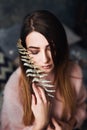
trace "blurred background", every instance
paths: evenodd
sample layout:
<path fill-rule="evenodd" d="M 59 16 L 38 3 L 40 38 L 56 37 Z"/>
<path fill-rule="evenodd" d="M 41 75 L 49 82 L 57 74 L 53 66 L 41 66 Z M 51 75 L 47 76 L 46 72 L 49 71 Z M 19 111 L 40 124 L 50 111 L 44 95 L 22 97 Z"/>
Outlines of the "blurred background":
<path fill-rule="evenodd" d="M 3 100 L 3 92 L 4 86 L 12 72 L 17 68 L 19 63 L 18 58 L 18 54 L 17 50 L 16 43 L 19 37 L 20 31 L 21 23 L 25 15 L 30 12 L 34 10 L 41 9 L 46 9 L 51 11 L 52 12 L 59 18 L 63 25 L 65 29 L 67 36 L 68 42 L 70 49 L 70 57 L 81 66 L 83 73 L 83 78 L 85 86 L 87 87 L 87 0 L 0 0 L 0 110 Z M 87 129 L 87 128 L 85 121 L 82 127 L 83 130 Z"/>

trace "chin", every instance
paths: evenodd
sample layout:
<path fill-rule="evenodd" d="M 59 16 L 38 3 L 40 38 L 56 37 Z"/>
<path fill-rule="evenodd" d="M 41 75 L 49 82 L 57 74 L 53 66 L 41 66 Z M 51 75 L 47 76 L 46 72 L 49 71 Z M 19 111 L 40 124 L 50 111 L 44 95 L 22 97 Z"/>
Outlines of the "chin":
<path fill-rule="evenodd" d="M 48 69 L 50 70 L 45 70 L 43 71 L 47 74 L 49 74 L 53 72 L 53 69 Z"/>

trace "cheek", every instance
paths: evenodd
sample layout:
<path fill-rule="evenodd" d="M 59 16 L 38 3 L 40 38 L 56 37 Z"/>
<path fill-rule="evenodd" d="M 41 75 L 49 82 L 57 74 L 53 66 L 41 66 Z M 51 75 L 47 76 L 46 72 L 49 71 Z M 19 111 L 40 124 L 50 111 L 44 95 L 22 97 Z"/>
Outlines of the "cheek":
<path fill-rule="evenodd" d="M 49 54 L 48 54 L 51 61 L 53 61 L 52 56 L 50 51 Z"/>
<path fill-rule="evenodd" d="M 39 64 L 41 60 L 40 56 L 39 55 L 37 56 L 32 56 L 32 61 L 33 59 L 34 63 Z"/>

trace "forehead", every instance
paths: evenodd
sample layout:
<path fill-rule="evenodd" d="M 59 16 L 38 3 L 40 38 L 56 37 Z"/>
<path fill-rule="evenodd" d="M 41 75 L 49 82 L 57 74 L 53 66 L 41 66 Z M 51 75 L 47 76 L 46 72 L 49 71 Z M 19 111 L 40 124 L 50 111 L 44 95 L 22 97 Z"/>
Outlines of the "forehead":
<path fill-rule="evenodd" d="M 44 36 L 44 35 L 41 34 L 41 33 L 34 31 L 32 32 L 31 33 L 27 35 L 26 40 L 26 45 L 27 47 L 31 46 L 42 47 L 47 46 L 49 44 L 47 40 Z"/>

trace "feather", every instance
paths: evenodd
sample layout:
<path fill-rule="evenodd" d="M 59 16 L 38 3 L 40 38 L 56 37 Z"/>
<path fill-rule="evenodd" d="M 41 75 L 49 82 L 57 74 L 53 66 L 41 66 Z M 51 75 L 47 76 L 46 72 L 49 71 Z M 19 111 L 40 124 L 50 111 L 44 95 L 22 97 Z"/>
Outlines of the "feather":
<path fill-rule="evenodd" d="M 26 48 L 23 47 L 21 43 L 21 39 L 19 39 L 17 43 L 18 50 L 21 57 L 21 61 L 22 61 L 24 66 L 26 66 L 26 76 L 28 77 L 32 77 L 32 79 L 33 77 L 32 82 L 34 82 L 38 83 L 39 86 L 43 88 L 49 97 L 53 98 L 54 97 L 53 93 L 55 93 L 54 85 L 50 83 L 52 82 L 51 81 L 44 79 L 43 78 L 48 75 L 44 73 L 43 70 L 42 70 L 37 66 L 35 65 L 32 59 L 33 58 L 29 56 L 29 53 Z"/>

